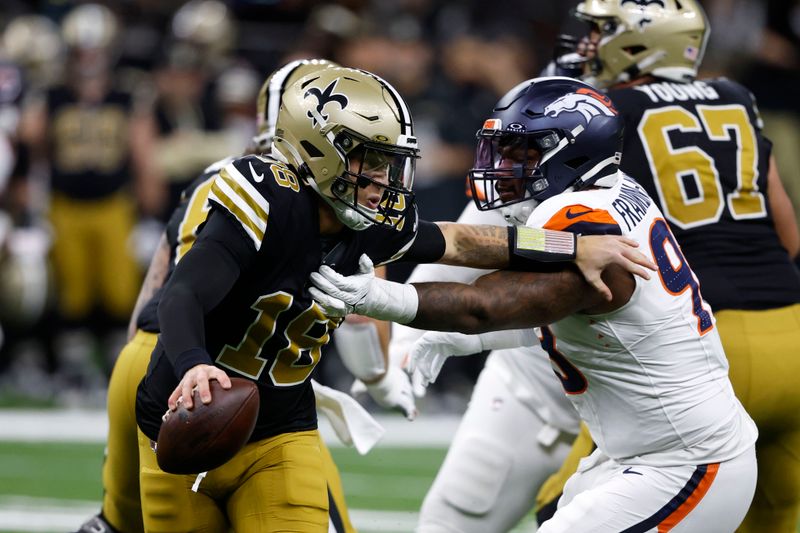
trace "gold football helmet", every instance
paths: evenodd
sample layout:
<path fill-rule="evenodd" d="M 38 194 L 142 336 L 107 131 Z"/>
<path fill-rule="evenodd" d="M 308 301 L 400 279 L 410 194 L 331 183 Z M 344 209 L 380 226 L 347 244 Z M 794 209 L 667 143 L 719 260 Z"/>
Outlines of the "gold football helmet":
<path fill-rule="evenodd" d="M 293 61 L 276 70 L 269 75 L 262 85 L 257 98 L 257 134 L 254 140 L 258 149 L 262 152 L 269 152 L 272 145 L 278 113 L 281 103 L 281 98 L 286 88 L 290 86 L 300 78 L 323 69 L 341 66 L 331 61 L 323 59 L 303 59 Z"/>
<path fill-rule="evenodd" d="M 5 55 L 24 69 L 28 78 L 37 87 L 52 85 L 60 77 L 60 67 L 63 61 L 64 47 L 59 27 L 47 17 L 40 15 L 22 15 L 11 20 L 2 35 L 0 50 Z"/>
<path fill-rule="evenodd" d="M 235 36 L 235 25 L 230 12 L 225 3 L 219 0 L 191 0 L 179 8 L 173 17 L 171 27 L 172 34 L 175 39 L 182 42 L 187 42 L 199 47 L 213 59 L 228 53 L 233 45 Z"/>
<path fill-rule="evenodd" d="M 679 82 L 691 81 L 696 77 L 698 66 L 702 60 L 708 35 L 708 24 L 705 14 L 696 0 L 584 0 L 576 8 L 575 13 L 578 18 L 587 21 L 599 35 L 594 56 L 589 53 L 588 70 L 583 79 L 593 85 L 603 88 L 647 74 Z"/>
<path fill-rule="evenodd" d="M 272 153 L 294 166 L 306 183 L 317 191 L 335 211 L 340 221 L 352 229 L 361 230 L 373 224 L 385 224 L 398 229 L 402 227 L 405 211 L 413 201 L 412 188 L 416 161 L 419 152 L 408 107 L 393 87 L 379 77 L 362 70 L 332 67 L 304 76 L 285 90 L 277 122 Z M 373 208 L 359 202 L 359 191 L 374 190 L 382 192 L 380 199 Z"/>
<path fill-rule="evenodd" d="M 81 49 L 100 49 L 112 47 L 118 35 L 118 24 L 115 15 L 106 6 L 99 4 L 90 3 L 80 5 L 72 9 L 65 17 L 62 22 L 62 32 L 64 41 L 70 48 Z"/>

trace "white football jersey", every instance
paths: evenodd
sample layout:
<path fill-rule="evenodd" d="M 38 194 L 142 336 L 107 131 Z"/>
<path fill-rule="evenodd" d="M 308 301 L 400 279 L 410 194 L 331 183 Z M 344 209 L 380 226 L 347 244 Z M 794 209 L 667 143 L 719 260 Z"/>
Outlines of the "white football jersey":
<path fill-rule="evenodd" d="M 656 204 L 634 180 L 620 172 L 613 187 L 558 194 L 540 204 L 531 215 L 527 225 L 587 234 L 620 234 L 638 241 L 640 251 L 654 260 L 660 270 L 647 281 L 635 276 L 636 286 L 629 302 L 616 311 L 598 316 L 577 313 L 541 329 L 542 346 L 546 350 L 566 392 L 587 425 L 597 446 L 609 457 L 631 463 L 660 465 L 699 464 L 729 460 L 746 450 L 757 439 L 756 427 L 734 394 L 728 375 L 728 365 L 709 306 L 702 300 L 698 283 Z"/>

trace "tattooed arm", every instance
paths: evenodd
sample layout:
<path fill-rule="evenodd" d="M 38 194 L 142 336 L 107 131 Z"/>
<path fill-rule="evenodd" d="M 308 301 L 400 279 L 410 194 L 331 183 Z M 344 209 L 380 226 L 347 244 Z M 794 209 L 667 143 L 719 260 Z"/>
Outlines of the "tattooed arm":
<path fill-rule="evenodd" d="M 529 272 L 497 271 L 481 277 L 472 285 L 442 282 L 403 284 L 376 278 L 369 256 L 363 255 L 360 262 L 358 275 L 344 276 L 325 265 L 310 276 L 313 286 L 308 290 L 329 316 L 343 316 L 354 313 L 408 325 L 420 329 L 477 333 L 502 329 L 526 328 L 549 324 L 576 312 L 605 313 L 617 309 L 628 302 L 636 286 L 633 276 L 620 266 L 611 264 L 602 274 L 602 281 L 608 285 L 612 298 L 606 298 L 603 292 L 591 286 L 575 267 L 569 267 L 557 272 Z"/>
<path fill-rule="evenodd" d="M 507 227 L 484 225 L 472 225 L 452 223 L 438 222 L 439 227 L 444 237 L 445 243 L 444 255 L 437 262 L 450 265 L 492 269 L 508 267 L 509 262 L 509 254 L 508 231 Z"/>
<path fill-rule="evenodd" d="M 162 234 L 157 249 L 152 258 L 147 272 L 132 313 L 128 328 L 128 342 L 132 339 L 136 333 L 139 314 L 145 305 L 152 297 L 158 289 L 162 287 L 168 273 L 169 265 L 170 249 L 167 242 L 166 234 Z"/>
<path fill-rule="evenodd" d="M 421 329 L 455 331 L 466 333 L 478 333 L 501 329 L 512 329 L 538 326 L 550 323 L 588 306 L 596 295 L 596 291 L 590 290 L 581 276 L 572 270 L 551 273 L 497 272 L 481 277 L 472 285 L 453 283 L 424 283 L 414 284 L 419 298 L 419 304 L 415 318 L 407 325 Z"/>

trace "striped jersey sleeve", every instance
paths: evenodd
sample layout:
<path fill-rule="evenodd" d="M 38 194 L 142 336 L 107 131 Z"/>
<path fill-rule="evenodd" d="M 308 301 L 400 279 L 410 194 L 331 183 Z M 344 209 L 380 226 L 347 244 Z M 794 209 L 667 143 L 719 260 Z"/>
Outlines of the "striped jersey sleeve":
<path fill-rule="evenodd" d="M 246 177 L 240 168 L 249 168 L 252 180 L 260 181 L 264 179 L 264 174 L 257 173 L 250 160 L 247 165 L 236 165 L 247 159 L 240 159 L 229 164 L 220 170 L 218 177 L 214 180 L 208 195 L 209 201 L 213 202 L 229 212 L 252 240 L 257 252 L 264 238 L 269 217 L 270 205 L 266 198 L 262 195 L 251 180 Z"/>

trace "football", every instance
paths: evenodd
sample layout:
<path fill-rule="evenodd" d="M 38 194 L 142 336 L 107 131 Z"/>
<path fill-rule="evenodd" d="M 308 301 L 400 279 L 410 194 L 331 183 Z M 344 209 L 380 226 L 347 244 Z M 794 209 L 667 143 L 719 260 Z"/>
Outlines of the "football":
<path fill-rule="evenodd" d="M 210 380 L 212 400 L 206 405 L 202 403 L 197 392 L 193 393 L 193 409 L 187 409 L 180 403 L 175 411 L 170 411 L 161 425 L 156 448 L 157 462 L 162 471 L 174 474 L 194 474 L 211 470 L 227 462 L 247 443 L 254 429 L 259 410 L 259 393 L 255 383 L 247 379 L 231 377 L 231 389 L 224 390 L 217 380 Z"/>

